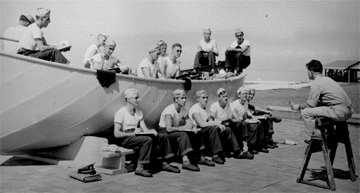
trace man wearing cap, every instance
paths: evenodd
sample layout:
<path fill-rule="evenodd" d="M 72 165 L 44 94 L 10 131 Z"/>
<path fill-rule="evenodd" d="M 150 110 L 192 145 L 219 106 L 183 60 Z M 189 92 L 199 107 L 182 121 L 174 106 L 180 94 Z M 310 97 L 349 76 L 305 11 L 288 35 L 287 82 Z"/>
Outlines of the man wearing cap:
<path fill-rule="evenodd" d="M 116 44 L 114 40 L 108 38 L 105 42 L 104 49 L 99 53 L 98 53 L 92 57 L 90 61 L 91 65 L 91 69 L 109 71 L 113 71 L 124 74 L 128 74 L 129 73 L 129 69 L 126 65 L 122 65 L 120 61 L 116 57 L 112 56 L 112 54 L 116 48 Z"/>
<path fill-rule="evenodd" d="M 68 64 L 70 63 L 62 54 L 58 49 L 59 46 L 55 45 L 48 45 L 43 34 L 42 28 L 46 28 L 50 22 L 50 10 L 41 8 L 38 8 L 36 16 L 36 21 L 32 24 L 27 27 L 25 31 L 21 37 L 19 41 L 19 48 L 17 53 L 23 55 L 29 56 L 45 60 L 59 63 Z"/>
<path fill-rule="evenodd" d="M 158 73 L 160 73 L 160 69 L 159 65 L 157 61 L 160 54 L 160 50 L 158 46 L 151 46 L 149 50 L 149 54 L 147 58 L 143 59 L 140 63 L 137 69 L 137 73 L 139 77 L 152 78 L 158 78 Z"/>
<path fill-rule="evenodd" d="M 179 58 L 182 52 L 182 45 L 178 43 L 174 43 L 172 47 L 172 53 L 168 56 L 163 58 L 159 64 L 160 70 L 161 73 L 158 74 L 160 79 L 173 79 L 180 75 L 180 66 L 181 60 L 180 62 Z"/>
<path fill-rule="evenodd" d="M 19 21 L 19 23 L 15 26 L 10 27 L 4 31 L 4 37 L 7 38 L 15 40 L 19 40 L 22 35 L 26 29 L 29 25 L 35 22 L 34 18 L 29 14 L 25 15 L 21 15 Z M 4 41 L 4 51 L 9 52 L 14 54 L 17 53 L 18 46 L 18 42 L 6 41 Z"/>
<path fill-rule="evenodd" d="M 93 56 L 101 52 L 100 49 L 101 48 L 103 49 L 104 44 L 105 46 L 105 42 L 109 36 L 103 33 L 101 33 L 97 35 L 97 39 L 96 43 L 89 46 L 85 53 L 84 60 L 84 67 L 87 68 L 91 68 L 91 64 L 90 61 Z"/>
<path fill-rule="evenodd" d="M 237 91 L 238 99 L 234 101 L 230 104 L 230 108 L 232 112 L 234 117 L 233 122 L 237 123 L 237 127 L 232 127 L 233 131 L 238 139 L 238 141 L 242 141 L 247 143 L 243 143 L 243 150 L 244 152 L 248 151 L 252 154 L 256 154 L 260 151 L 265 153 L 269 152 L 265 144 L 264 132 L 262 127 L 261 122 L 255 119 L 251 119 L 248 116 L 248 106 L 247 97 L 248 89 L 242 85 Z"/>
<path fill-rule="evenodd" d="M 238 123 L 233 122 L 234 118 L 230 108 L 230 105 L 227 98 L 227 93 L 225 89 L 220 87 L 217 91 L 217 95 L 219 98 L 219 100 L 213 103 L 210 107 L 210 111 L 211 115 L 215 121 L 221 121 L 222 124 L 226 126 L 225 128 L 225 132 L 222 132 L 221 136 L 222 140 L 223 147 L 227 147 L 228 148 L 224 148 L 228 156 L 229 154 L 229 150 L 233 150 L 234 155 L 233 156 L 234 158 L 241 159 L 253 159 L 254 157 L 252 154 L 247 151 L 241 151 L 237 140 L 232 130 L 234 130 L 239 129 L 236 127 L 243 126 L 240 124 L 236 124 Z M 246 141 L 242 141 L 244 144 L 244 146 L 248 146 L 247 145 Z"/>
<path fill-rule="evenodd" d="M 354 111 L 351 100 L 341 86 L 336 82 L 330 78 L 322 75 L 323 67 L 320 61 L 316 60 L 311 60 L 306 66 L 309 79 L 313 81 L 310 87 L 309 97 L 306 103 L 300 104 L 294 104 L 290 102 L 290 105 L 293 110 L 301 110 L 301 116 L 307 129 L 307 133 L 311 138 L 316 139 L 322 139 L 320 130 L 315 127 L 315 119 L 318 117 L 325 117 L 330 119 L 336 122 L 343 122 L 351 118 Z"/>
<path fill-rule="evenodd" d="M 227 49 L 225 53 L 225 67 L 236 74 L 238 74 L 242 73 L 243 69 L 247 68 L 250 64 L 251 60 L 250 59 L 250 51 L 251 53 L 250 42 L 246 39 L 243 38 L 244 34 L 242 30 L 240 29 L 236 29 L 235 32 L 235 36 L 237 40 L 232 43 Z"/>
<path fill-rule="evenodd" d="M 208 142 L 210 143 L 210 149 L 212 157 L 212 161 L 218 164 L 224 164 L 226 158 L 222 157 L 223 153 L 223 148 L 220 140 L 219 131 L 221 132 L 225 131 L 225 126 L 221 124 L 221 121 L 214 121 L 210 120 L 210 116 L 207 111 L 206 107 L 208 100 L 208 95 L 207 91 L 203 90 L 199 90 L 196 92 L 197 102 L 191 107 L 189 111 L 189 117 L 195 126 L 200 130 L 198 131 L 201 135 L 205 143 Z"/>
<path fill-rule="evenodd" d="M 200 68 L 203 67 L 208 67 L 209 71 L 207 72 L 214 72 L 215 63 L 216 61 L 216 57 L 219 56 L 218 48 L 217 43 L 215 40 L 211 39 L 211 32 L 210 28 L 208 28 L 203 30 L 204 39 L 200 40 L 197 47 L 198 51 L 196 54 L 194 62 L 194 69 Z"/>
<path fill-rule="evenodd" d="M 166 107 L 162 112 L 160 117 L 159 126 L 159 135 L 168 135 L 169 140 L 172 145 L 173 149 L 179 149 L 180 155 L 181 153 L 183 163 L 182 168 L 187 170 L 194 171 L 201 171 L 194 163 L 194 156 L 195 158 L 194 152 L 197 152 L 197 149 L 194 150 L 189 137 L 186 132 L 196 132 L 196 129 L 194 129 L 192 124 L 188 117 L 187 113 L 185 109 L 186 99 L 186 94 L 184 90 L 177 89 L 173 91 L 173 95 L 174 103 Z M 192 164 L 189 157 L 192 158 Z"/>

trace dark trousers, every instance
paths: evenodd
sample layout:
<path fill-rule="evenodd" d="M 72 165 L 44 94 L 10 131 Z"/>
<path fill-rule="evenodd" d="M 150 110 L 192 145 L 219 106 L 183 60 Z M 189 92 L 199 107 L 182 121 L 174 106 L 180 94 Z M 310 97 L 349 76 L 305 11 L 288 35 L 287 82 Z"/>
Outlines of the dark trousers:
<path fill-rule="evenodd" d="M 225 67 L 231 71 L 234 72 L 234 70 L 238 70 L 236 71 L 241 72 L 250 65 L 250 56 L 245 56 L 243 53 L 235 51 L 228 51 L 228 49 L 225 53 Z"/>
<path fill-rule="evenodd" d="M 159 134 L 166 134 L 171 145 L 172 151 L 174 153 L 179 151 L 181 156 L 183 156 L 193 151 L 193 149 L 189 138 L 187 133 L 183 131 L 181 131 L 167 132 L 165 128 L 160 128 Z"/>
<path fill-rule="evenodd" d="M 264 131 L 264 136 L 266 144 L 267 143 L 272 140 L 272 136 L 274 132 L 273 127 L 273 121 L 269 118 L 265 119 L 261 119 L 261 123 Z"/>
<path fill-rule="evenodd" d="M 214 52 L 210 51 L 211 52 L 198 51 L 195 57 L 194 64 L 194 68 L 205 66 L 211 66 L 213 69 L 215 66 L 216 56 Z"/>
<path fill-rule="evenodd" d="M 200 155 L 202 154 L 205 149 L 205 147 L 203 139 L 201 134 L 199 133 L 190 132 L 186 132 L 191 143 L 193 150 L 193 156 L 192 158 L 200 159 Z"/>
<path fill-rule="evenodd" d="M 156 136 L 155 147 L 159 148 L 157 150 L 159 154 L 157 155 L 164 159 L 168 159 L 174 156 L 173 150 L 170 142 L 169 135 L 166 133 L 158 133 L 158 134 L 157 138 Z"/>
<path fill-rule="evenodd" d="M 17 53 L 23 55 L 37 58 L 49 61 L 66 64 L 68 61 L 59 50 L 55 49 L 51 49 L 43 51 L 35 50 L 29 50 L 21 48 Z"/>
<path fill-rule="evenodd" d="M 223 150 L 223 147 L 222 147 L 218 129 L 219 129 L 218 126 L 210 126 L 206 127 L 203 127 L 199 132 L 204 141 L 204 143 L 209 145 L 210 149 L 212 155 L 216 155 L 220 154 Z M 205 146 L 206 148 L 206 145 Z"/>
<path fill-rule="evenodd" d="M 225 130 L 222 132 L 220 134 L 220 137 L 223 149 L 226 153 L 228 153 L 232 151 L 235 152 L 240 150 L 240 147 L 236 138 L 231 128 L 229 127 L 225 127 Z M 220 129 L 218 129 L 219 131 L 220 132 Z"/>
<path fill-rule="evenodd" d="M 253 147 L 256 148 L 261 146 L 264 145 L 264 132 L 260 123 L 248 123 L 241 121 L 243 122 L 236 122 L 231 124 L 230 127 L 235 135 L 237 140 L 240 142 L 244 141 L 247 142 L 249 148 Z"/>
<path fill-rule="evenodd" d="M 134 149 L 135 151 L 138 155 L 138 163 L 140 164 L 149 163 L 153 145 L 153 138 L 149 136 L 127 136 L 125 137 L 112 139 L 111 142 L 109 139 L 109 144 L 115 144 L 122 147 L 130 149 Z"/>

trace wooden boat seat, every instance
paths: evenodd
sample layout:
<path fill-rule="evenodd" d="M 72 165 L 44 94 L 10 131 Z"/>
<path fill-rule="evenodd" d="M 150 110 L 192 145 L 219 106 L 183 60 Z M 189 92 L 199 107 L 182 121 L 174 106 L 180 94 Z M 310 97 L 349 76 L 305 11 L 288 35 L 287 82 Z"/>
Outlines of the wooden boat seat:
<path fill-rule="evenodd" d="M 326 118 L 316 118 L 316 126 L 321 132 L 322 140 L 311 138 L 311 139 L 307 148 L 305 152 L 305 156 L 303 160 L 301 168 L 299 177 L 297 178 L 297 182 L 320 187 L 324 188 L 328 188 L 334 191 L 336 188 L 332 166 L 334 161 L 337 147 L 339 142 L 344 144 L 346 149 L 347 158 L 349 169 L 350 177 L 351 181 L 356 181 L 355 169 L 355 165 L 349 135 L 348 127 L 346 122 L 334 122 Z M 326 170 L 327 186 L 322 186 L 310 181 L 303 179 L 312 153 L 318 152 L 318 151 L 322 151 L 324 157 Z M 336 129 L 334 132 L 334 125 L 336 125 Z M 321 145 L 321 150 L 320 150 L 319 145 Z M 329 133 L 333 134 L 328 136 Z M 331 137 L 330 141 L 327 140 Z M 330 154 L 329 151 L 329 145 L 330 147 Z M 324 131 L 327 130 L 327 132 Z"/>
<path fill-rule="evenodd" d="M 97 167 L 97 170 L 101 173 L 112 175 L 126 173 L 127 171 L 125 167 L 125 156 L 128 155 L 132 154 L 135 152 L 133 150 L 120 147 L 120 151 L 114 152 L 101 152 L 101 154 L 100 154 L 102 158 L 100 166 Z"/>

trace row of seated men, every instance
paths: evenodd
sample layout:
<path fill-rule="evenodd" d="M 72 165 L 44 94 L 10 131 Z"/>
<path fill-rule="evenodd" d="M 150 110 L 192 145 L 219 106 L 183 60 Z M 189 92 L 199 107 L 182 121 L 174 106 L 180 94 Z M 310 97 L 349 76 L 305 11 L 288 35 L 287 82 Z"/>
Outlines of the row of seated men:
<path fill-rule="evenodd" d="M 115 145 L 135 150 L 137 156 L 137 160 L 135 174 L 146 177 L 152 177 L 153 175 L 149 170 L 154 152 L 155 147 L 157 147 L 157 158 L 162 161 L 162 170 L 176 173 L 180 173 L 180 168 L 169 164 L 174 161 L 174 156 L 181 156 L 182 160 L 182 169 L 196 172 L 201 170 L 198 165 L 204 165 L 213 167 L 217 164 L 224 164 L 227 158 L 232 157 L 236 159 L 253 159 L 255 154 L 259 152 L 269 153 L 268 148 L 273 148 L 277 147 L 276 143 L 272 140 L 273 131 L 273 121 L 280 123 L 281 119 L 273 117 L 271 113 L 252 106 L 249 103 L 254 96 L 256 90 L 240 87 L 237 91 L 238 99 L 234 101 L 230 104 L 227 99 L 227 92 L 223 87 L 217 90 L 218 101 L 211 104 L 209 110 L 207 105 L 208 99 L 208 94 L 206 90 L 198 90 L 196 93 L 197 102 L 187 112 L 185 108 L 187 95 L 184 90 L 178 89 L 173 91 L 173 103 L 169 105 L 162 111 L 159 122 L 159 127 L 154 129 L 146 127 L 142 111 L 137 108 L 139 101 L 139 92 L 135 89 L 131 88 L 124 91 L 125 99 L 126 104 L 115 113 L 114 120 L 114 136 L 108 139 L 109 146 Z M 252 113 L 262 114 L 262 116 L 257 116 Z M 211 156 L 211 160 L 204 156 Z M 150 134 L 154 136 L 144 135 L 140 134 Z"/>
<path fill-rule="evenodd" d="M 112 70 L 127 74 L 134 74 L 143 77 L 160 78 L 165 79 L 170 78 L 174 78 L 180 74 L 180 66 L 181 62 L 179 59 L 182 52 L 182 45 L 176 42 L 172 47 L 171 55 L 166 53 L 167 45 L 164 41 L 160 41 L 149 49 L 149 55 L 140 62 L 139 66 L 133 73 L 127 65 L 122 65 L 118 59 L 112 56 L 117 44 L 105 34 L 99 34 L 97 37 L 97 42 L 89 47 L 86 51 L 84 59 L 84 67 L 100 70 Z M 46 28 L 50 23 L 50 9 L 38 8 L 36 15 L 36 20 L 30 15 L 21 15 L 19 25 L 12 27 L 5 31 L 4 35 L 20 40 L 15 51 L 19 54 L 29 56 L 54 62 L 66 64 L 70 64 L 70 62 L 61 52 L 69 50 L 59 50 L 60 45 L 54 45 L 48 44 L 43 33 L 42 28 Z M 225 53 L 226 57 L 226 69 L 238 74 L 250 64 L 250 42 L 242 37 L 245 35 L 241 29 L 236 29 L 235 34 L 236 40 L 227 49 Z M 204 39 L 199 41 L 198 48 L 194 63 L 194 68 L 209 67 L 213 72 L 215 67 L 215 57 L 219 55 L 216 41 L 210 38 L 211 34 L 211 29 L 204 29 Z"/>

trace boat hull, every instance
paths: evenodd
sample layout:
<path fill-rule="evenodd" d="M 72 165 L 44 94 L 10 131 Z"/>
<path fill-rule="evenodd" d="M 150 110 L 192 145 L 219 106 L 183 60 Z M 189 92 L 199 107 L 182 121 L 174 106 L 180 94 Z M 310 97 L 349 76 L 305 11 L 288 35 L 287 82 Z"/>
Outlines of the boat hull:
<path fill-rule="evenodd" d="M 112 126 L 115 112 L 125 104 L 123 91 L 130 87 L 139 90 L 140 100 L 138 108 L 143 111 L 146 124 L 152 128 L 157 127 L 160 114 L 165 107 L 173 102 L 172 91 L 179 88 L 184 89 L 184 80 L 156 80 L 127 75 L 116 75 L 116 81 L 108 88 L 102 87 L 98 82 L 95 70 L 81 69 L 19 55 L 0 52 L 1 69 L 1 79 L 0 92 L 1 96 L 0 133 L 0 154 L 5 155 L 11 155 L 36 152 L 49 148 L 60 147 L 68 145 L 87 135 L 95 135 Z M 204 89 L 209 92 L 209 105 L 217 99 L 216 90 L 221 87 L 227 89 L 230 101 L 234 100 L 236 91 L 244 82 L 245 74 L 228 79 L 203 81 L 194 79 L 190 92 L 188 90 L 186 109 L 197 102 L 194 95 L 197 90 Z"/>

